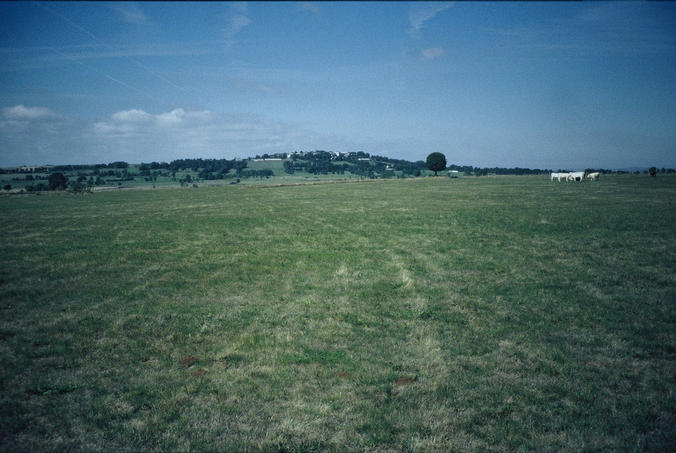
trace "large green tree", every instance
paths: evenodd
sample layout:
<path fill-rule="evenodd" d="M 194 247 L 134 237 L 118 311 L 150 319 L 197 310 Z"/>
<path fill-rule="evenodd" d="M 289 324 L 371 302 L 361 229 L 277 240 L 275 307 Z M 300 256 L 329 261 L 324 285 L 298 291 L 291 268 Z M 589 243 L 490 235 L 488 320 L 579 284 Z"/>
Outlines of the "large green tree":
<path fill-rule="evenodd" d="M 428 169 L 435 172 L 435 176 L 437 176 L 437 172 L 445 169 L 447 164 L 446 159 L 444 154 L 437 152 L 433 152 L 427 156 L 426 163 Z"/>
<path fill-rule="evenodd" d="M 68 183 L 68 179 L 60 172 L 56 172 L 49 175 L 48 181 L 51 190 L 58 190 L 65 189 Z"/>

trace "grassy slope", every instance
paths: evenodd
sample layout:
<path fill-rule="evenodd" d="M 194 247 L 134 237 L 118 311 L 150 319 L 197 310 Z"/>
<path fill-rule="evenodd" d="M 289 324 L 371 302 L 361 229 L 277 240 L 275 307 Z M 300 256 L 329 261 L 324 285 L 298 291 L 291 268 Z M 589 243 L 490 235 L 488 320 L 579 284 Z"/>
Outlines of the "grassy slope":
<path fill-rule="evenodd" d="M 675 177 L 625 176 L 581 184 L 550 183 L 545 177 L 447 178 L 272 188 L 229 187 L 65 195 L 2 197 L 3 233 L 0 243 L 0 450 L 118 449 L 353 449 L 430 451 L 671 449 L 675 446 L 676 262 Z"/>

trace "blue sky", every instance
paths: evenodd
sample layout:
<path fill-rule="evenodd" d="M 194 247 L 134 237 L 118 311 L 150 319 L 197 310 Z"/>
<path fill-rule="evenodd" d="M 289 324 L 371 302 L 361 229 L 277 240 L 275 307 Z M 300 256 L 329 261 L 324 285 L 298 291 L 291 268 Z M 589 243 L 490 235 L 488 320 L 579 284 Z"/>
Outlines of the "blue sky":
<path fill-rule="evenodd" d="M 4 2 L 0 4 L 0 165 L 167 161 L 186 157 L 229 158 L 298 150 L 362 151 L 397 158 L 422 161 L 431 152 L 443 152 L 450 163 L 461 165 L 582 169 L 641 166 L 676 167 L 676 4 L 635 2 L 544 3 L 522 2 L 250 2 L 246 3 L 78 2 Z"/>

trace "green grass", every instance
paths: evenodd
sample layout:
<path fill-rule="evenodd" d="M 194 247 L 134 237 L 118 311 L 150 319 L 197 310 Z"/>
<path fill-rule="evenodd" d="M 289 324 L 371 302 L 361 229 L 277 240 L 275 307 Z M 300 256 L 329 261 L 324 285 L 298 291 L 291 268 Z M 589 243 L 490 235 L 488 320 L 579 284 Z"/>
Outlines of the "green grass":
<path fill-rule="evenodd" d="M 547 177 L 433 178 L 285 187 L 204 187 L 179 190 L 136 190 L 79 195 L 61 194 L 0 196 L 3 232 L 0 241 L 0 450 L 63 450 L 466 451 L 673 451 L 676 445 L 675 363 L 676 353 L 676 178 L 640 176 L 607 177 L 596 183 L 551 183 Z"/>

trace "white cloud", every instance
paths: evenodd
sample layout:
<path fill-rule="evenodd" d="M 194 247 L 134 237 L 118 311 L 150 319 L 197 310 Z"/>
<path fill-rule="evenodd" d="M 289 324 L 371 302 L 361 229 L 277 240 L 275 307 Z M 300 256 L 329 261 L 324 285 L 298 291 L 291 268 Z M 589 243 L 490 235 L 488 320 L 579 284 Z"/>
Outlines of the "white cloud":
<path fill-rule="evenodd" d="M 152 114 L 148 113 L 143 110 L 135 109 L 125 110 L 114 113 L 106 120 L 95 123 L 94 127 L 101 131 L 109 133 L 137 131 L 142 132 L 152 132 L 153 129 L 166 128 L 175 128 L 202 127 L 218 121 L 217 115 L 213 112 L 207 110 L 199 111 L 187 111 L 182 108 L 177 108 L 170 111 L 157 114 Z"/>
<path fill-rule="evenodd" d="M 0 117 L 0 132 L 11 134 L 29 134 L 36 131 L 45 132 L 54 131 L 56 123 L 60 121 L 61 117 L 50 109 L 45 107 L 27 107 L 21 104 L 11 107 L 2 108 L 2 114 Z"/>
<path fill-rule="evenodd" d="M 424 27 L 425 23 L 433 18 L 438 14 L 450 8 L 454 5 L 454 2 L 422 2 L 413 6 L 409 13 L 409 21 L 411 28 L 407 31 L 413 36 L 417 36 L 422 28 Z"/>
<path fill-rule="evenodd" d="M 37 120 L 57 117 L 58 115 L 48 108 L 44 107 L 27 107 L 21 104 L 11 107 L 7 107 L 2 110 L 2 115 L 5 120 Z"/>
<path fill-rule="evenodd" d="M 128 2 L 123 3 L 117 3 L 110 6 L 110 8 L 117 12 L 124 21 L 131 24 L 138 25 L 143 24 L 147 22 L 147 18 L 143 12 L 138 4 L 134 2 Z"/>
<path fill-rule="evenodd" d="M 439 47 L 434 47 L 436 48 L 432 48 L 422 49 L 421 51 L 422 55 L 425 60 L 433 60 L 445 54 L 445 50 L 443 48 Z"/>
<path fill-rule="evenodd" d="M 0 117 L 0 165 L 44 164 L 55 162 L 56 157 L 63 158 L 81 157 L 84 155 L 80 138 L 81 125 L 74 121 L 45 107 L 27 107 L 23 105 L 19 105 L 11 107 L 3 108 Z"/>
<path fill-rule="evenodd" d="M 196 157 L 210 158 L 225 157 L 229 158 L 250 156 L 263 153 L 284 152 L 302 146 L 307 133 L 301 131 L 295 126 L 271 120 L 259 115 L 236 113 L 219 113 L 208 110 L 187 110 L 180 107 L 172 110 L 155 114 L 136 109 L 126 110 L 114 113 L 104 120 L 94 123 L 85 133 L 85 140 L 99 153 L 103 155 L 108 150 L 117 153 L 115 159 L 126 160 L 131 162 L 155 160 L 172 160 L 177 158 Z"/>
<path fill-rule="evenodd" d="M 146 123 L 152 120 L 152 115 L 149 114 L 142 110 L 133 109 L 129 110 L 117 112 L 111 115 L 111 119 L 116 122 L 123 123 Z"/>
<path fill-rule="evenodd" d="M 182 108 L 178 108 L 173 110 L 169 112 L 162 113 L 156 116 L 156 124 L 163 126 L 175 126 L 180 125 L 183 123 L 186 116 L 186 112 Z"/>

